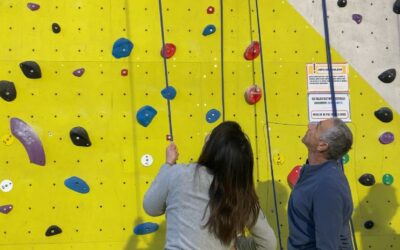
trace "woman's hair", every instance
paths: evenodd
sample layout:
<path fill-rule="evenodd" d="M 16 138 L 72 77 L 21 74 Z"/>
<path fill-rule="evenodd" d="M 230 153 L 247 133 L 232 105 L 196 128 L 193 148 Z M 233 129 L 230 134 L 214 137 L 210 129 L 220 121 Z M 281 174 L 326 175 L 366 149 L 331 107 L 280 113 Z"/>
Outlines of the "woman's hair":
<path fill-rule="evenodd" d="M 253 155 L 250 143 L 247 137 L 236 122 L 227 121 L 218 125 L 212 132 L 205 144 L 199 158 L 198 163 L 208 168 L 213 173 L 213 179 L 209 191 L 209 201 L 210 215 L 205 227 L 208 227 L 209 232 L 215 235 L 223 244 L 228 245 L 235 239 L 238 233 L 243 233 L 245 227 L 252 227 L 257 220 L 260 209 L 259 201 L 254 188 L 253 175 Z"/>

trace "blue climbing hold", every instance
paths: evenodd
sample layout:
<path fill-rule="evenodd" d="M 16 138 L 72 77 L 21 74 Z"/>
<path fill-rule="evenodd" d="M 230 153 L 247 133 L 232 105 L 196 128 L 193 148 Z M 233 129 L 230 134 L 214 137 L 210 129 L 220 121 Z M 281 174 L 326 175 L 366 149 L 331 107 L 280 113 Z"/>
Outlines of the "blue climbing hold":
<path fill-rule="evenodd" d="M 212 109 L 207 112 L 206 117 L 207 122 L 212 123 L 218 120 L 220 116 L 220 112 L 219 111 L 215 109 Z"/>
<path fill-rule="evenodd" d="M 89 192 L 90 190 L 90 189 L 87 183 L 83 180 L 78 177 L 77 177 L 74 176 L 69 178 L 64 181 L 65 186 L 74 191 L 84 194 Z"/>
<path fill-rule="evenodd" d="M 139 123 L 140 124 L 145 127 L 147 127 L 151 122 L 157 113 L 157 111 L 152 107 L 147 105 L 138 110 L 136 118 Z"/>
<path fill-rule="evenodd" d="M 112 55 L 116 58 L 128 57 L 130 54 L 132 50 L 134 45 L 133 44 L 131 41 L 125 38 L 120 38 L 115 42 L 113 46 Z"/>
<path fill-rule="evenodd" d="M 211 35 L 211 34 L 215 33 L 216 29 L 217 28 L 213 25 L 209 25 L 205 27 L 205 30 L 204 28 L 202 35 L 203 33 L 203 36 Z"/>
<path fill-rule="evenodd" d="M 161 91 L 162 96 L 166 99 L 169 100 L 170 100 L 174 99 L 176 96 L 176 91 L 174 87 L 170 86 L 169 86 L 165 88 Z"/>
<path fill-rule="evenodd" d="M 134 228 L 134 233 L 137 235 L 143 235 L 152 233 L 158 230 L 159 229 L 159 225 L 155 223 L 150 222 L 146 222 L 138 225 Z"/>

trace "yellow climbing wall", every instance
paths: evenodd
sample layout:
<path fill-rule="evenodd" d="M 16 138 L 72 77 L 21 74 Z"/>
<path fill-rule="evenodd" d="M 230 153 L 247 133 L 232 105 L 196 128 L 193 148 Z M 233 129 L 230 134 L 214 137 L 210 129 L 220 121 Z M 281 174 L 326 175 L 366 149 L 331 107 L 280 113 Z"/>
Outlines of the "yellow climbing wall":
<path fill-rule="evenodd" d="M 146 215 L 141 206 L 143 195 L 163 162 L 169 129 L 167 102 L 159 93 L 166 85 L 164 62 L 160 54 L 162 44 L 159 5 L 158 1 L 91 0 L 87 1 L 38 1 L 41 7 L 35 11 L 28 10 L 26 1 L 2 0 L 0 6 L 0 80 L 14 81 L 18 97 L 10 103 L 0 99 L 0 138 L 10 138 L 10 118 L 17 117 L 32 127 L 43 143 L 46 156 L 46 166 L 40 166 L 30 163 L 25 149 L 17 139 L 5 140 L 0 145 L 0 181 L 7 179 L 13 181 L 14 187 L 9 193 L 0 192 L 0 206 L 12 204 L 14 209 L 7 214 L 0 214 L 0 249 L 161 249 L 165 240 L 165 217 L 152 218 Z M 326 62 L 324 40 L 286 1 L 253 1 L 223 1 L 223 31 L 221 27 L 221 7 L 219 1 L 178 1 L 162 0 L 162 12 L 165 42 L 176 44 L 176 54 L 167 61 L 168 84 L 177 89 L 177 97 L 170 102 L 173 135 L 180 152 L 179 162 L 196 161 L 206 134 L 223 118 L 214 123 L 208 123 L 204 117 L 210 109 L 216 109 L 225 114 L 225 120 L 237 120 L 251 138 L 256 158 L 255 176 L 262 207 L 277 233 L 276 215 L 279 215 L 282 247 L 286 249 L 287 229 L 286 208 L 290 190 L 286 178 L 294 166 L 306 162 L 306 151 L 300 141 L 308 123 L 306 63 Z M 359 249 L 395 249 L 399 247 L 400 219 L 397 210 L 400 193 L 396 191 L 400 172 L 396 165 L 399 160 L 397 140 L 388 145 L 379 144 L 378 138 L 381 133 L 389 131 L 399 136 L 399 117 L 396 113 L 393 122 L 385 124 L 374 118 L 374 111 L 388 105 L 350 66 L 351 126 L 355 136 L 355 142 L 345 169 L 352 189 L 355 207 L 354 222 Z M 262 86 L 262 66 L 265 74 L 268 121 L 265 116 L 263 100 L 252 107 L 244 102 L 244 91 L 254 83 Z M 129 38 L 135 45 L 129 58 L 116 59 L 111 55 L 113 43 L 121 37 Z M 77 147 L 70 141 L 69 132 L 75 126 L 85 127 L 92 142 L 92 147 Z M 242 55 L 251 41 L 259 41 L 257 6 L 260 21 L 263 55 L 252 61 L 246 61 Z M 36 61 L 42 69 L 42 79 L 27 79 L 19 68 L 19 63 L 28 60 Z M 90 185 L 90 193 L 80 194 L 64 187 L 64 179 L 77 175 Z M 147 104 L 159 111 L 149 126 L 145 128 L 136 122 L 136 112 Z M 160 225 L 160 230 L 146 235 L 135 235 L 132 228 L 144 222 L 153 222 Z M 357 179 L 364 173 L 373 173 L 378 183 L 371 187 L 362 186 Z M 50 225 L 59 225 L 63 233 L 46 238 L 45 233 Z M 381 179 L 384 173 L 391 173 L 396 178 L 391 186 L 383 185 Z M 140 157 L 149 153 L 154 159 L 153 165 L 146 167 L 142 165 Z M 270 158 L 273 167 L 278 210 L 274 206 Z M 208 23 L 216 25 L 216 32 L 208 36 L 201 35 Z M 62 29 L 59 34 L 52 33 L 51 23 L 58 23 Z M 366 220 L 374 220 L 374 228 L 367 230 L 362 226 Z M 72 71 L 85 67 L 85 73 L 80 77 L 73 76 Z M 346 62 L 345 58 L 333 52 L 333 62 Z M 208 15 L 206 11 L 209 6 L 215 7 L 215 13 Z M 121 69 L 128 69 L 128 76 L 121 76 Z"/>

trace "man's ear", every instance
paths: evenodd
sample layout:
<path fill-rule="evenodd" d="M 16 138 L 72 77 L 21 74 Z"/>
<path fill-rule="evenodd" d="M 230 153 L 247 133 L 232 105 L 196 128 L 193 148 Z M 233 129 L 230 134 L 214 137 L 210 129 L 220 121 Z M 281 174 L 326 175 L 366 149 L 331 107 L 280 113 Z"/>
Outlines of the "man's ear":
<path fill-rule="evenodd" d="M 324 152 L 328 150 L 329 146 L 330 145 L 326 142 L 322 141 L 320 141 L 317 146 L 318 153 L 319 152 Z"/>

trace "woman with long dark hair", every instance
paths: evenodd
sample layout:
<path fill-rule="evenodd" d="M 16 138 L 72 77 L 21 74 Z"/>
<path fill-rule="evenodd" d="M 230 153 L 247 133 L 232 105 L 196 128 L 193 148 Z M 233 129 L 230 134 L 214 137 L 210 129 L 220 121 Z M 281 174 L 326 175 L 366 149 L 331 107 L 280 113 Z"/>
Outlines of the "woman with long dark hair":
<path fill-rule="evenodd" d="M 236 240 L 238 235 L 243 235 L 246 227 L 253 236 L 247 239 L 245 245 L 252 249 L 276 249 L 276 239 L 273 232 L 260 208 L 258 198 L 255 191 L 253 179 L 253 154 L 249 140 L 237 123 L 229 121 L 218 125 L 207 139 L 197 163 L 191 164 L 176 164 L 178 153 L 176 146 L 172 143 L 167 147 L 166 162 L 162 167 L 145 196 L 143 204 L 145 211 L 152 216 L 158 216 L 166 213 L 167 221 L 167 233 L 165 249 L 208 249 L 212 250 L 225 249 L 234 249 Z"/>

